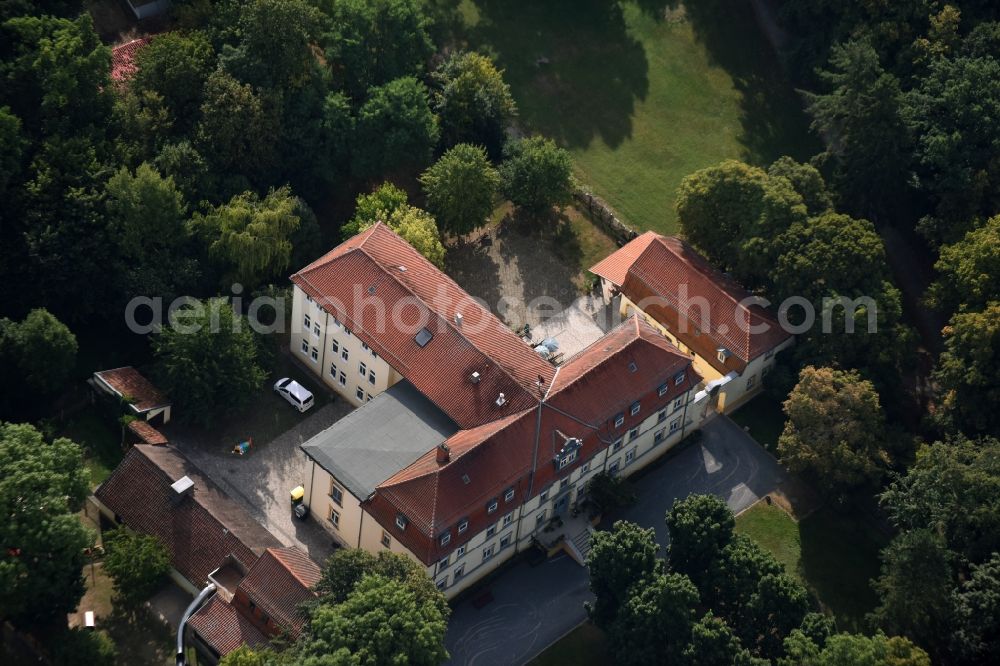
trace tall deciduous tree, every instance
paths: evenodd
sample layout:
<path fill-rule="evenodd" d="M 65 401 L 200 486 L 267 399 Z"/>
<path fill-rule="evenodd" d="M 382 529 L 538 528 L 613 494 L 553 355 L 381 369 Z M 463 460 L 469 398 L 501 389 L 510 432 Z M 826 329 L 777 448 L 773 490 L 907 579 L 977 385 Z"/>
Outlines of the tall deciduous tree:
<path fill-rule="evenodd" d="M 241 5 L 236 31 L 236 45 L 224 47 L 220 59 L 223 66 L 242 81 L 263 88 L 295 88 L 303 85 L 316 63 L 310 44 L 318 31 L 321 21 L 321 14 L 314 6 L 301 0 L 249 0 Z"/>
<path fill-rule="evenodd" d="M 771 178 L 784 177 L 790 182 L 797 193 L 801 196 L 810 216 L 815 216 L 833 209 L 833 201 L 822 174 L 813 166 L 809 164 L 798 163 L 791 157 L 783 156 L 769 166 L 767 172 Z"/>
<path fill-rule="evenodd" d="M 858 634 L 841 633 L 829 637 L 822 645 L 818 645 L 797 629 L 786 642 L 787 657 L 778 660 L 778 666 L 930 666 L 931 660 L 927 653 L 905 638 L 897 636 L 888 637 L 880 631 L 871 637 Z"/>
<path fill-rule="evenodd" d="M 488 57 L 474 52 L 454 53 L 434 74 L 440 88 L 435 95 L 435 108 L 441 119 L 442 139 L 445 146 L 452 146 L 459 143 L 471 143 L 483 145 L 494 159 L 499 158 L 504 142 L 507 126 L 516 114 L 516 105 L 502 74 Z"/>
<path fill-rule="evenodd" d="M 618 520 L 610 531 L 599 531 L 593 534 L 591 551 L 586 558 L 590 573 L 590 588 L 597 598 L 589 610 L 590 616 L 599 627 L 606 628 L 611 626 L 629 597 L 631 587 L 640 581 L 650 579 L 661 566 L 657 558 L 659 547 L 655 540 L 655 530 L 642 528 L 632 523 Z"/>
<path fill-rule="evenodd" d="M 421 3 L 416 0 L 324 0 L 318 5 L 329 18 L 328 29 L 323 38 L 327 60 L 351 97 L 361 99 L 370 88 L 382 85 L 397 78 L 422 73 L 425 64 L 434 52 L 434 46 L 428 33 L 428 22 Z"/>
<path fill-rule="evenodd" d="M 940 388 L 941 419 L 969 435 L 984 434 L 1000 434 L 1000 412 L 995 408 L 1000 402 L 1000 300 L 989 303 L 981 312 L 956 313 L 944 330 L 945 350 L 941 355 L 934 377 Z"/>
<path fill-rule="evenodd" d="M 955 610 L 954 627 L 951 639 L 951 648 L 954 655 L 965 663 L 986 663 L 1000 652 L 1000 553 L 994 552 L 989 560 L 978 566 L 974 566 L 969 580 L 965 581 L 952 595 L 952 603 Z"/>
<path fill-rule="evenodd" d="M 83 569 L 85 548 L 92 544 L 93 536 L 74 514 L 81 509 L 89 488 L 80 447 L 63 437 L 48 443 L 32 425 L 0 423 L 0 505 L 3 517 L 0 521 L 0 542 L 5 544 L 0 559 L 0 613 L 3 617 L 65 626 L 65 615 L 75 609 L 84 591 Z"/>
<path fill-rule="evenodd" d="M 778 444 L 779 459 L 792 471 L 808 476 L 818 489 L 828 496 L 839 497 L 853 489 L 875 483 L 880 479 L 889 459 L 883 448 L 885 432 L 884 418 L 877 394 L 871 382 L 863 379 L 856 372 L 808 366 L 801 371 L 799 381 L 783 405 L 787 420 Z"/>
<path fill-rule="evenodd" d="M 196 214 L 191 221 L 192 228 L 206 243 L 210 254 L 224 265 L 227 272 L 224 279 L 241 283 L 245 289 L 253 289 L 288 268 L 292 251 L 291 237 L 300 227 L 300 219 L 296 212 L 299 203 L 286 187 L 271 191 L 262 199 L 252 192 L 246 192 L 204 214 Z"/>
<path fill-rule="evenodd" d="M 170 556 L 166 548 L 155 536 L 138 533 L 126 527 L 122 526 L 103 534 L 103 538 L 106 554 L 104 561 L 104 569 L 113 581 L 116 598 L 127 607 L 136 609 L 150 597 L 164 581 L 171 566 Z"/>
<path fill-rule="evenodd" d="M 147 91 L 154 92 L 160 96 L 166 109 L 170 112 L 174 130 L 185 134 L 190 131 L 198 117 L 206 81 L 215 68 L 216 54 L 207 36 L 199 32 L 189 32 L 171 31 L 158 36 L 135 54 L 136 72 L 130 85 L 135 92 L 140 93 Z"/>
<path fill-rule="evenodd" d="M 950 313 L 959 309 L 970 310 L 981 310 L 1000 293 L 1000 215 L 995 215 L 978 228 L 970 231 L 958 242 L 942 246 L 935 267 L 938 277 L 928 292 L 928 299 L 931 305 Z"/>
<path fill-rule="evenodd" d="M 501 180 L 498 172 L 490 163 L 483 148 L 467 144 L 459 144 L 449 150 L 432 166 L 424 172 L 420 178 L 427 200 L 427 207 L 444 230 L 457 234 L 465 234 L 483 225 L 492 209 Z"/>
<path fill-rule="evenodd" d="M 748 650 L 742 647 L 738 639 L 723 619 L 715 617 L 710 611 L 693 625 L 691 642 L 684 654 L 688 663 L 703 666 L 752 666 L 754 661 Z"/>
<path fill-rule="evenodd" d="M 219 171 L 229 170 L 252 178 L 258 177 L 273 166 L 275 144 L 277 133 L 277 121 L 273 110 L 266 108 L 262 97 L 248 84 L 242 83 L 221 69 L 212 73 L 207 79 L 201 111 L 201 117 L 196 133 L 200 152 L 211 160 Z"/>
<path fill-rule="evenodd" d="M 21 322 L 0 319 L 0 364 L 7 363 L 15 369 L 19 378 L 23 379 L 29 389 L 39 396 L 49 396 L 64 388 L 75 368 L 78 344 L 75 336 L 68 327 L 43 308 L 33 309 Z"/>
<path fill-rule="evenodd" d="M 696 610 L 699 600 L 698 592 L 693 583 L 685 575 L 673 573 L 661 573 L 642 583 L 620 609 L 618 616 L 609 632 L 610 641 L 616 663 L 631 666 L 651 666 L 679 662 L 690 641 L 692 626 L 696 619 Z"/>
<path fill-rule="evenodd" d="M 700 589 L 704 589 L 711 567 L 721 556 L 723 550 L 732 540 L 735 527 L 735 520 L 732 512 L 722 500 L 712 495 L 691 495 L 675 502 L 666 516 L 666 524 L 670 533 L 670 543 L 668 554 L 671 569 L 688 575 Z"/>
<path fill-rule="evenodd" d="M 543 212 L 554 206 L 561 206 L 570 203 L 572 192 L 572 164 L 568 152 L 556 146 L 552 140 L 541 137 L 533 137 L 508 143 L 504 151 L 505 159 L 500 168 L 504 194 L 514 204 L 535 214 Z"/>
<path fill-rule="evenodd" d="M 364 177 L 375 177 L 408 168 L 421 168 L 429 162 L 439 136 L 437 120 L 430 108 L 427 89 L 421 82 L 411 77 L 404 77 L 370 90 L 368 98 L 358 111 L 352 167 L 357 175 Z"/>
<path fill-rule="evenodd" d="M 234 313 L 230 305 L 221 299 L 204 302 L 194 301 L 174 311 L 169 325 L 153 338 L 152 344 L 157 363 L 158 382 L 172 399 L 181 417 L 203 424 L 209 424 L 217 417 L 245 405 L 260 388 L 267 374 L 258 364 L 260 351 L 256 336 L 245 321 Z"/>

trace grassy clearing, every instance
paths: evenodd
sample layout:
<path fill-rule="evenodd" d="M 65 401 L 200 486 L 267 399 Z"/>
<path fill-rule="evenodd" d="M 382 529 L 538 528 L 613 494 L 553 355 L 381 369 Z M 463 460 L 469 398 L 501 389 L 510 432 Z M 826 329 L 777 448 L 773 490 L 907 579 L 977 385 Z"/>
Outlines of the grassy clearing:
<path fill-rule="evenodd" d="M 669 233 L 677 231 L 673 202 L 678 182 L 688 173 L 731 157 L 764 164 L 785 153 L 802 160 L 818 150 L 810 137 L 799 99 L 781 75 L 781 69 L 757 26 L 748 3 L 697 2 L 692 8 L 667 9 L 668 2 L 581 3 L 574 0 L 554 0 L 542 3 L 509 3 L 463 0 L 460 6 L 466 46 L 491 54 L 506 72 L 525 129 L 550 136 L 571 152 L 578 177 L 609 203 L 634 227 Z"/>
<path fill-rule="evenodd" d="M 731 419 L 741 427 L 747 430 L 751 437 L 773 454 L 777 456 L 777 444 L 784 427 L 785 419 L 781 403 L 776 400 L 766 393 L 762 393 L 730 415 Z"/>
<path fill-rule="evenodd" d="M 551 646 L 529 664 L 532 666 L 561 666 L 565 664 L 572 664 L 576 666 L 600 666 L 612 662 L 608 649 L 607 642 L 603 632 L 595 626 L 588 622 L 578 627 Z"/>
<path fill-rule="evenodd" d="M 823 607 L 835 616 L 840 630 L 861 631 L 865 614 L 874 608 L 878 600 L 868 584 L 879 572 L 879 552 L 886 539 L 855 516 L 842 515 L 830 509 L 821 509 L 797 524 L 779 507 L 760 503 L 737 517 L 737 531 L 751 537 L 783 563 L 787 572 L 809 588 Z"/>

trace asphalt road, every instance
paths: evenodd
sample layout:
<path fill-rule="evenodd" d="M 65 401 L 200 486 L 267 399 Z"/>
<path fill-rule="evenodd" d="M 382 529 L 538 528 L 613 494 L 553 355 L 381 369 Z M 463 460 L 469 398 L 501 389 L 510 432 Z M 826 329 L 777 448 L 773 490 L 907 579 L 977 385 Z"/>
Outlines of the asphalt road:
<path fill-rule="evenodd" d="M 452 656 L 449 664 L 484 665 L 526 663 L 586 619 L 583 603 L 591 598 L 586 570 L 563 554 L 533 567 L 521 561 L 488 584 L 494 600 L 479 610 L 472 605 L 473 594 L 454 608 L 445 642 Z M 784 480 L 785 474 L 773 457 L 727 417 L 719 416 L 703 427 L 704 437 L 696 444 L 689 444 L 669 454 L 634 483 L 640 497 L 637 503 L 617 517 L 655 528 L 660 545 L 667 545 L 667 532 L 663 517 L 675 500 L 696 493 L 713 493 L 725 500 L 734 512 L 742 511 L 773 490 Z"/>

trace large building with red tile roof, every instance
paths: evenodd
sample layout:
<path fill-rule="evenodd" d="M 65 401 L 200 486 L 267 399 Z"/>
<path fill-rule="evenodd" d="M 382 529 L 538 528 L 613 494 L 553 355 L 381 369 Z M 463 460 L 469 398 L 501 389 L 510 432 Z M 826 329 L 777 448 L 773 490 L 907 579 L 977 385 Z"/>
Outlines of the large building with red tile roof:
<path fill-rule="evenodd" d="M 718 411 L 729 412 L 753 397 L 761 389 L 763 377 L 773 368 L 775 354 L 793 344 L 793 336 L 781 327 L 778 320 L 756 298 L 728 276 L 720 272 L 683 240 L 647 231 L 592 267 L 590 271 L 600 277 L 605 300 L 609 302 L 620 298 L 619 308 L 622 315 L 639 314 L 656 327 L 677 347 L 694 355 L 696 367 L 709 382 Z"/>
<path fill-rule="evenodd" d="M 556 367 L 387 227 L 378 223 L 293 275 L 292 351 L 333 389 L 359 409 L 301 446 L 307 457 L 305 500 L 314 516 L 345 546 L 401 552 L 419 561 L 450 598 L 515 554 L 539 541 L 545 529 L 580 511 L 589 481 L 598 473 L 629 474 L 659 457 L 700 424 L 705 406 L 695 400 L 702 379 L 689 355 L 676 348 L 655 326 L 635 316 Z"/>
<path fill-rule="evenodd" d="M 305 621 L 296 611 L 297 606 L 313 596 L 312 588 L 319 582 L 320 568 L 301 551 L 282 544 L 172 446 L 135 445 L 111 475 L 95 490 L 95 499 L 106 520 L 156 537 L 168 550 L 173 568 L 171 578 L 192 594 L 212 583 L 216 592 L 191 616 L 189 640 L 211 659 L 215 660 L 245 643 L 253 647 L 263 645 L 279 634 L 297 637 Z"/>

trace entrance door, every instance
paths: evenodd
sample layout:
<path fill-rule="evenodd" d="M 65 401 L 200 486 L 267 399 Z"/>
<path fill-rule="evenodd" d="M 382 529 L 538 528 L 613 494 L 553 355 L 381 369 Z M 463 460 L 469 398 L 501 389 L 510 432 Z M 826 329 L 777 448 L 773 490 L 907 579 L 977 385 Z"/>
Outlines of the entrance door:
<path fill-rule="evenodd" d="M 554 515 L 561 515 L 565 513 L 568 507 L 569 497 L 568 493 L 555 501 L 554 506 Z"/>

